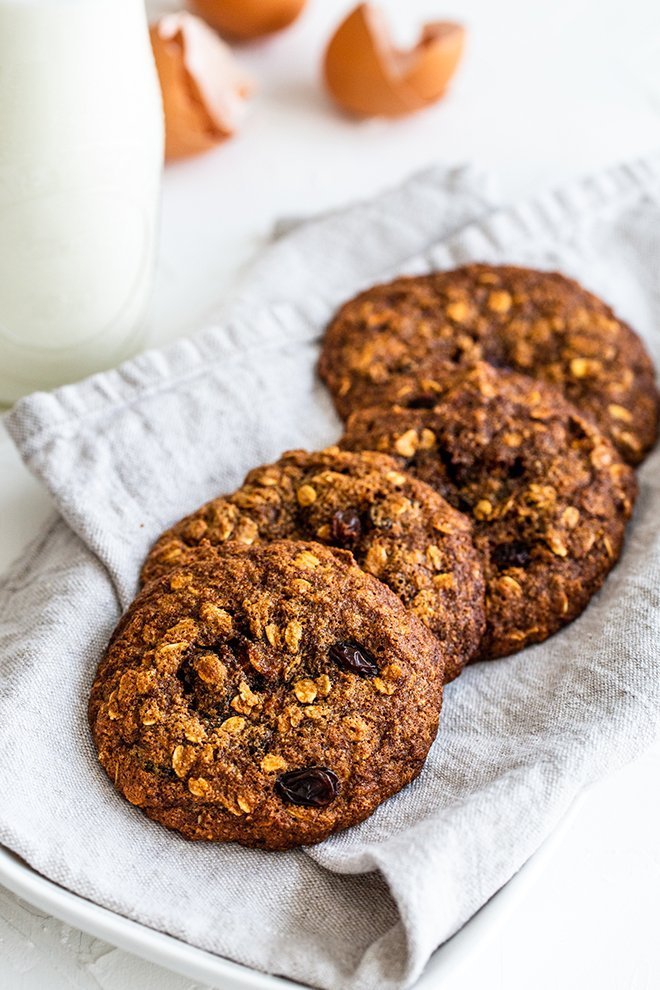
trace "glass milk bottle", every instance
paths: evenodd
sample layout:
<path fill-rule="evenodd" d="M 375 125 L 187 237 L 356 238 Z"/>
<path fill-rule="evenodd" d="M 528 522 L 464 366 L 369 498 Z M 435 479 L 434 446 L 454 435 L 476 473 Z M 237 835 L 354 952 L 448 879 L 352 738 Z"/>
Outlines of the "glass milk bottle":
<path fill-rule="evenodd" d="M 164 141 L 160 92 L 150 44 L 143 0 L 0 0 L 0 401 L 9 402 L 34 389 L 51 387 L 117 364 L 140 346 L 152 278 Z"/>

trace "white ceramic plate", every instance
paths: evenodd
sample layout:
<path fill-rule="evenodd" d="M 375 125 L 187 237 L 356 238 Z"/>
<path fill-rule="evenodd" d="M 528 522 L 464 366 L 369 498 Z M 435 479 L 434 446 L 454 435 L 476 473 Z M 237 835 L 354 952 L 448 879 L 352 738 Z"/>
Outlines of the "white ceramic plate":
<path fill-rule="evenodd" d="M 4 846 L 0 845 L 0 883 L 32 905 L 85 932 L 201 983 L 220 986 L 225 990 L 282 990 L 302 986 L 292 981 L 258 972 L 154 930 L 80 897 L 40 875 Z M 472 958 L 497 931 L 546 865 L 574 813 L 575 804 L 559 827 L 515 876 L 451 939 L 435 952 L 416 986 L 416 990 L 428 990 L 446 985 L 446 981 L 468 958 Z"/>

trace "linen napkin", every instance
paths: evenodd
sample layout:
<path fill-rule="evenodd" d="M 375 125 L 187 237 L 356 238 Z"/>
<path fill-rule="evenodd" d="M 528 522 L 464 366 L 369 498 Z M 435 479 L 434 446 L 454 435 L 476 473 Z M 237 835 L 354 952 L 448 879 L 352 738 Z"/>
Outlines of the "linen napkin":
<path fill-rule="evenodd" d="M 621 167 L 509 209 L 493 209 L 478 175 L 431 170 L 373 201 L 293 229 L 271 247 L 254 267 L 221 324 L 76 385 L 24 399 L 9 416 L 8 426 L 26 462 L 52 493 L 59 511 L 0 586 L 0 839 L 44 875 L 98 903 L 220 955 L 327 990 L 394 990 L 414 983 L 431 954 L 521 867 L 588 782 L 631 758 L 654 739 L 660 720 L 660 453 L 653 453 L 640 471 L 640 495 L 622 560 L 582 618 L 554 638 L 510 658 L 471 666 L 447 690 L 440 731 L 421 777 L 362 824 L 316 847 L 279 854 L 188 842 L 156 825 L 117 796 L 97 764 L 86 723 L 87 695 L 97 662 L 119 613 L 133 595 L 140 561 L 160 530 L 204 500 L 237 484 L 249 468 L 293 446 L 318 447 L 336 439 L 341 429 L 314 371 L 320 333 L 336 305 L 374 280 L 477 260 L 519 263 L 562 270 L 602 295 L 643 334 L 656 361 L 660 361 L 660 159 Z"/>

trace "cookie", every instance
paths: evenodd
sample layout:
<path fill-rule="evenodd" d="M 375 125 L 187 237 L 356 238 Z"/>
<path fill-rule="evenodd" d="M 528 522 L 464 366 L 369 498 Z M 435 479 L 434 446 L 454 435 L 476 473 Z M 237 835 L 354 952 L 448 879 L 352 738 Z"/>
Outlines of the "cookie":
<path fill-rule="evenodd" d="M 153 819 L 193 840 L 231 841 L 268 850 L 315 843 L 362 820 L 418 775 L 436 734 L 442 697 L 444 656 L 442 645 L 385 585 L 359 568 L 350 554 L 312 542 L 276 541 L 247 547 L 234 543 L 199 551 L 185 566 L 145 586 L 118 625 L 93 683 L 89 710 L 91 727 L 100 762 L 120 793 Z"/>
<path fill-rule="evenodd" d="M 475 520 L 475 543 L 482 556 L 486 579 L 486 631 L 478 655 L 482 659 L 507 655 L 531 643 L 541 642 L 578 616 L 601 585 L 621 552 L 625 528 L 637 492 L 634 474 L 589 417 L 567 402 L 556 389 L 513 372 L 499 371 L 481 362 L 443 388 L 435 382 L 435 404 L 429 408 L 377 407 L 356 412 L 350 419 L 341 445 L 349 449 L 373 449 L 398 456 L 400 465 L 432 486 L 454 506 Z"/>
<path fill-rule="evenodd" d="M 589 413 L 629 463 L 639 464 L 656 440 L 659 405 L 653 365 L 639 337 L 602 301 L 563 275 L 514 267 L 477 264 L 420 277 L 401 278 L 368 290 L 344 305 L 327 329 L 319 366 L 321 377 L 327 382 L 342 418 L 361 407 L 412 402 L 410 374 L 437 380 L 452 374 L 457 367 L 483 360 L 551 383 L 584 412 Z"/>
<path fill-rule="evenodd" d="M 373 452 L 348 453 L 332 448 L 313 453 L 297 450 L 286 453 L 278 462 L 252 470 L 239 490 L 230 496 L 215 499 L 168 530 L 156 543 L 142 569 L 144 583 L 182 564 L 204 540 L 217 545 L 234 538 L 250 543 L 258 539 L 310 539 L 351 551 L 360 566 L 387 584 L 448 647 L 446 678 L 453 679 L 477 648 L 485 625 L 484 582 L 480 559 L 474 547 L 471 523 L 426 485 L 401 470 L 392 458 Z"/>

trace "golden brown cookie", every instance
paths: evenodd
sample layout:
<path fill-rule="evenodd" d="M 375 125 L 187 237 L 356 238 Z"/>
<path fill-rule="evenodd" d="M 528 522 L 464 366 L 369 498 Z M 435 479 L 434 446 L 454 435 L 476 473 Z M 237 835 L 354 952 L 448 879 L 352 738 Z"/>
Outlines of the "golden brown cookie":
<path fill-rule="evenodd" d="M 444 386 L 435 382 L 433 407 L 412 409 L 379 407 L 358 411 L 350 417 L 342 445 L 349 449 L 373 449 L 397 456 L 401 465 L 432 486 L 447 500 L 474 520 L 476 545 L 482 555 L 487 583 L 486 606 L 487 629 L 479 652 L 479 658 L 500 657 L 547 638 L 580 614 L 619 557 L 636 493 L 635 475 L 592 421 L 549 386 L 513 372 L 497 371 L 483 362 Z"/>
<path fill-rule="evenodd" d="M 392 458 L 373 452 L 350 453 L 333 448 L 311 453 L 299 449 L 284 454 L 277 462 L 252 470 L 239 490 L 230 496 L 214 499 L 164 533 L 153 547 L 141 572 L 144 583 L 184 563 L 201 543 L 221 544 L 228 540 L 310 539 L 351 551 L 360 566 L 387 584 L 448 647 L 446 678 L 453 679 L 476 650 L 485 626 L 484 583 L 480 557 L 473 544 L 471 523 L 429 487 L 403 471 Z"/>
<path fill-rule="evenodd" d="M 590 413 L 629 463 L 638 464 L 656 441 L 659 405 L 653 365 L 640 339 L 605 303 L 564 275 L 515 267 L 474 264 L 451 271 L 437 272 L 427 276 L 402 278 L 370 289 L 343 305 L 327 329 L 318 370 L 332 392 L 339 414 L 345 417 L 360 407 L 411 402 L 420 377 L 439 380 L 480 359 L 551 383 L 584 412 Z"/>
<path fill-rule="evenodd" d="M 119 623 L 96 675 L 89 707 L 91 728 L 101 764 L 121 794 L 155 820 L 193 839 L 232 841 L 273 850 L 314 843 L 369 816 L 379 804 L 417 777 L 436 733 L 442 698 L 444 647 L 386 586 L 359 568 L 350 554 L 310 542 L 276 541 L 247 547 L 234 543 L 199 551 L 185 566 L 147 585 Z"/>

